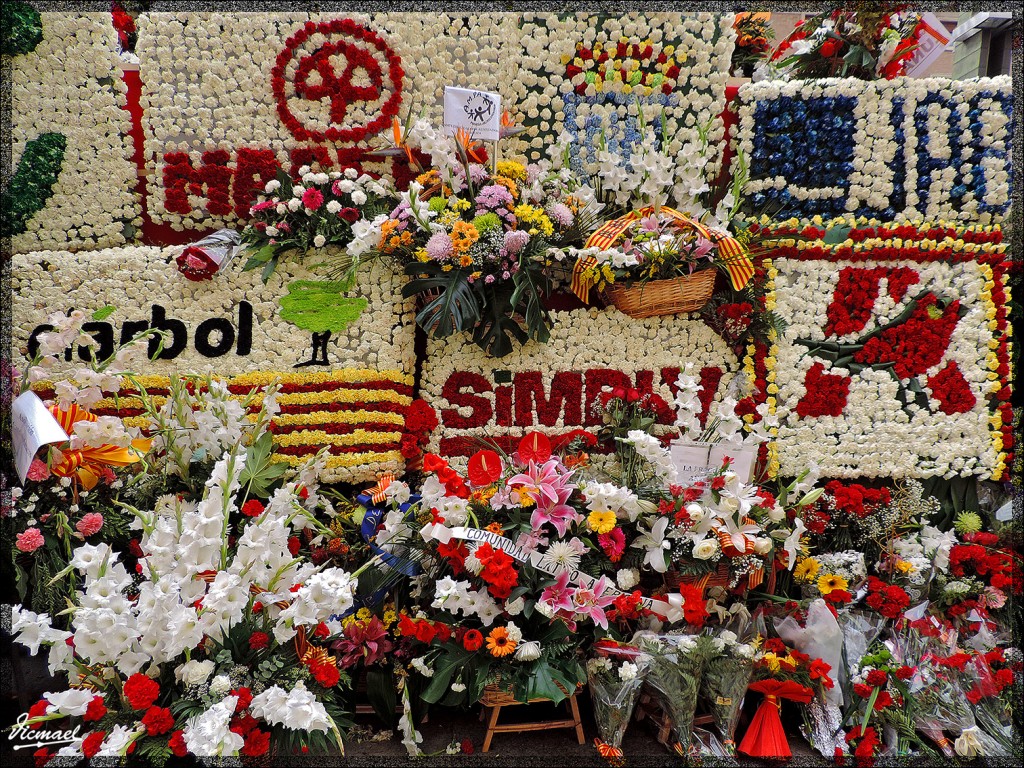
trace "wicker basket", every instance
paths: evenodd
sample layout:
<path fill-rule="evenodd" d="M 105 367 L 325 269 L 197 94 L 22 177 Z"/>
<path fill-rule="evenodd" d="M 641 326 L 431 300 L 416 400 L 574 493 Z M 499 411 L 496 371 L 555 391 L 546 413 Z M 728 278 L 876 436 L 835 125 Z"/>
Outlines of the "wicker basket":
<path fill-rule="evenodd" d="M 527 703 L 534 703 L 550 701 L 546 698 L 536 698 L 523 702 L 516 699 L 511 688 L 505 686 L 500 679 L 498 681 L 484 687 L 480 703 L 486 707 L 496 707 Z M 555 681 L 559 688 L 567 697 L 571 694 L 559 683 Z M 578 693 L 582 689 L 582 685 L 578 684 L 575 692 Z"/>
<path fill-rule="evenodd" d="M 698 585 L 703 591 L 713 587 L 719 587 L 729 590 L 730 577 L 728 565 L 725 561 L 718 563 L 717 570 L 703 577 L 698 577 L 681 573 L 673 568 L 666 572 L 665 577 L 666 586 L 672 589 L 677 589 L 682 584 Z M 775 589 L 776 577 L 775 570 L 771 562 L 765 567 L 764 582 L 757 588 L 773 595 Z M 733 594 L 742 595 L 748 591 L 747 581 L 745 577 L 740 579 L 736 587 L 730 590 Z"/>
<path fill-rule="evenodd" d="M 630 287 L 610 286 L 605 289 L 605 297 L 622 312 L 636 319 L 687 312 L 699 311 L 711 299 L 717 273 L 715 269 L 705 269 L 692 274 L 672 279 L 651 281 Z"/>

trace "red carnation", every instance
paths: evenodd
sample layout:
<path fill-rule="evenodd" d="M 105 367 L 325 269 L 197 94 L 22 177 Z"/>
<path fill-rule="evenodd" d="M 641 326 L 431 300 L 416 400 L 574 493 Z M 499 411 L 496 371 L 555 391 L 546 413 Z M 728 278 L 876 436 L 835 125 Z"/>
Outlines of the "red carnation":
<path fill-rule="evenodd" d="M 133 709 L 138 710 L 148 709 L 156 700 L 160 693 L 160 686 L 156 681 L 141 673 L 134 673 L 128 678 L 123 687 L 123 694 Z"/>
<path fill-rule="evenodd" d="M 241 506 L 241 512 L 248 517 L 257 517 L 262 514 L 265 508 L 263 504 L 258 499 L 251 499 Z"/>
<path fill-rule="evenodd" d="M 232 690 L 230 695 L 236 696 L 237 700 L 235 708 L 235 712 L 241 712 L 249 707 L 252 701 L 253 696 L 249 688 L 245 686 Z"/>
<path fill-rule="evenodd" d="M 168 742 L 168 746 L 176 757 L 184 757 L 189 753 L 183 737 L 183 730 L 176 730 L 171 736 Z"/>
<path fill-rule="evenodd" d="M 463 646 L 467 651 L 474 652 L 478 650 L 482 647 L 484 640 L 482 635 L 478 629 L 469 629 L 463 638 Z"/>
<path fill-rule="evenodd" d="M 908 666 L 901 666 L 894 673 L 897 679 L 904 681 L 910 680 L 915 675 L 915 668 Z"/>
<path fill-rule="evenodd" d="M 28 719 L 45 716 L 50 705 L 48 701 L 44 699 L 41 699 L 31 706 L 28 713 Z M 41 728 L 42 722 L 30 726 L 31 729 L 35 730 Z"/>
<path fill-rule="evenodd" d="M 869 686 L 876 687 L 882 687 L 886 685 L 888 677 L 885 671 L 877 669 L 874 669 L 869 672 L 866 678 L 866 682 Z"/>
<path fill-rule="evenodd" d="M 300 539 L 296 536 L 293 536 L 288 538 L 287 546 L 290 553 L 293 557 L 298 555 L 301 545 Z"/>
<path fill-rule="evenodd" d="M 82 753 L 86 759 L 90 759 L 96 755 L 100 748 L 105 737 L 105 731 L 97 731 L 90 734 L 83 739 L 81 746 Z"/>
<path fill-rule="evenodd" d="M 313 676 L 320 684 L 326 688 L 332 688 L 337 685 L 340 679 L 340 674 L 336 665 L 331 662 L 324 662 L 312 666 L 310 670 Z"/>
<path fill-rule="evenodd" d="M 146 730 L 148 736 L 157 736 L 166 733 L 174 727 L 174 718 L 170 710 L 171 709 L 153 706 L 146 712 L 141 721 Z"/>
<path fill-rule="evenodd" d="M 107 713 L 104 697 L 100 696 L 95 696 L 88 704 L 86 712 L 83 716 L 83 722 L 94 722 L 103 718 Z"/>
<path fill-rule="evenodd" d="M 840 45 L 838 41 L 830 39 L 822 43 L 820 50 L 821 55 L 826 58 L 831 58 L 838 52 Z"/>
<path fill-rule="evenodd" d="M 268 753 L 270 742 L 270 732 L 257 729 L 252 729 L 245 738 L 244 744 L 240 750 L 240 754 L 250 757 L 258 757 Z"/>
<path fill-rule="evenodd" d="M 250 635 L 249 642 L 249 646 L 251 650 L 259 650 L 267 648 L 269 645 L 269 638 L 268 634 L 260 631 L 255 631 Z"/>

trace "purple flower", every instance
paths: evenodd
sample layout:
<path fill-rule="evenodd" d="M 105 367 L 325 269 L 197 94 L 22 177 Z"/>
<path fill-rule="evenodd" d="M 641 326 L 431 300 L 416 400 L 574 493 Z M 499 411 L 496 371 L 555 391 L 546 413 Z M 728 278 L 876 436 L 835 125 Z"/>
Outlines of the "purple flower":
<path fill-rule="evenodd" d="M 569 207 L 562 203 L 555 203 L 548 211 L 550 218 L 561 227 L 566 228 L 571 226 L 574 220 L 573 214 Z"/>
<path fill-rule="evenodd" d="M 498 185 L 489 185 L 480 189 L 476 197 L 477 215 L 489 211 L 494 211 L 500 208 L 511 209 L 514 202 L 511 194 L 504 186 Z"/>
<path fill-rule="evenodd" d="M 436 232 L 430 237 L 425 246 L 428 257 L 434 261 L 444 261 L 451 258 L 454 251 L 453 243 L 449 235 L 445 232 Z"/>

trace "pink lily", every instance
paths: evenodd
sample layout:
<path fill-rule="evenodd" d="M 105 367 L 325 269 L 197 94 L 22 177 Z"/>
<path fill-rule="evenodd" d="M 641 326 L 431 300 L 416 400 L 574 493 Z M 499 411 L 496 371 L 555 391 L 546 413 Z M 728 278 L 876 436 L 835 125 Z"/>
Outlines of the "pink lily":
<path fill-rule="evenodd" d="M 606 593 L 612 583 L 603 575 L 591 588 L 581 587 L 577 588 L 573 597 L 575 605 L 574 610 L 576 614 L 589 617 L 599 626 L 604 629 L 608 629 L 608 624 L 605 609 L 614 602 L 615 595 Z"/>
<path fill-rule="evenodd" d="M 530 461 L 526 472 L 518 474 L 509 479 L 507 485 L 511 487 L 516 486 L 522 486 L 518 490 L 522 493 L 526 493 L 540 507 L 560 503 L 560 491 L 568 487 L 572 490 L 575 486 L 568 486 L 568 480 L 572 473 L 571 471 L 563 475 L 558 474 L 557 469 L 560 463 L 558 459 L 552 458 L 540 465 Z"/>
<path fill-rule="evenodd" d="M 541 594 L 540 601 L 546 604 L 554 611 L 561 611 L 572 612 L 574 608 L 572 597 L 574 590 L 568 588 L 569 572 L 564 569 L 556 578 L 556 583 L 544 589 Z"/>

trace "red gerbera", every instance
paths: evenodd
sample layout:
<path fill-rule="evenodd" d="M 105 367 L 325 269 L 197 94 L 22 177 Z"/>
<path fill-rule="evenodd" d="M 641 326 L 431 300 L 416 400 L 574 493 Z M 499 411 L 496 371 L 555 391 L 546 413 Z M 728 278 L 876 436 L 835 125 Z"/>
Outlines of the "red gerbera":
<path fill-rule="evenodd" d="M 480 631 L 476 629 L 470 629 L 465 634 L 463 638 L 463 646 L 467 651 L 474 652 L 480 649 L 483 645 L 484 639 Z"/>

